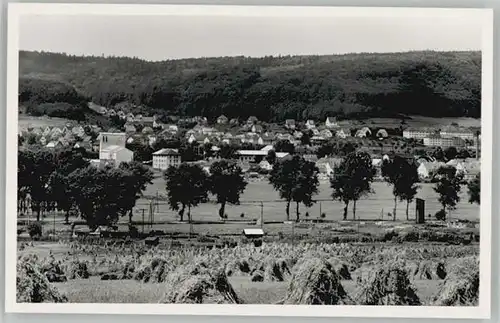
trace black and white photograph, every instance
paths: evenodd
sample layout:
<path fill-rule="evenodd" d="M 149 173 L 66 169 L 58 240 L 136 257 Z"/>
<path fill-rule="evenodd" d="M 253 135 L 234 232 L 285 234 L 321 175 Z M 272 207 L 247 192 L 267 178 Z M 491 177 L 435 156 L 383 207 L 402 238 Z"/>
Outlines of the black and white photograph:
<path fill-rule="evenodd" d="M 16 312 L 256 315 L 488 318 L 490 314 L 492 103 L 492 13 L 485 9 L 464 9 L 147 5 L 14 4 L 9 7 L 7 146 L 7 309 Z"/>

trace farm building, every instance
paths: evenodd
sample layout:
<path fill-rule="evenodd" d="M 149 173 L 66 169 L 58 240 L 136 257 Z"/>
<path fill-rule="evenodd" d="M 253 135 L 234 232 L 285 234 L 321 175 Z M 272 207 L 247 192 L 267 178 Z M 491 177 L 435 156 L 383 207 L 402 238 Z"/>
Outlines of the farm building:
<path fill-rule="evenodd" d="M 180 165 L 181 161 L 181 157 L 177 149 L 171 149 L 165 148 L 158 151 L 154 152 L 152 157 L 153 161 L 153 168 L 160 170 L 165 170 L 172 166 L 176 166 Z"/>

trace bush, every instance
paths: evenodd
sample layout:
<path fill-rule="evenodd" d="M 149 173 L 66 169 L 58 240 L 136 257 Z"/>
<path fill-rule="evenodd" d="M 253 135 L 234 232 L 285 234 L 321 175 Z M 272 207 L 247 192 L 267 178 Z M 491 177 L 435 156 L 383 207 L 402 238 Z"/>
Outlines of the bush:
<path fill-rule="evenodd" d="M 435 218 L 439 221 L 444 221 L 446 218 L 446 214 L 445 210 L 441 210 L 437 212 L 436 211 Z"/>
<path fill-rule="evenodd" d="M 321 213 L 320 217 L 323 219 L 326 218 L 326 214 L 324 213 L 325 212 Z"/>
<path fill-rule="evenodd" d="M 28 232 L 31 238 L 36 239 L 34 238 L 38 238 L 42 236 L 42 224 L 39 222 L 32 222 L 28 227 Z"/>

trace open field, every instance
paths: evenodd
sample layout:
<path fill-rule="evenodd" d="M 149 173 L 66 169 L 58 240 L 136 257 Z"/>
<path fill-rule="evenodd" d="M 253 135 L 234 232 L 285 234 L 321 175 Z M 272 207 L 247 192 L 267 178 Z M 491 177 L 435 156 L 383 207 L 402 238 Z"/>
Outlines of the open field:
<path fill-rule="evenodd" d="M 477 244 L 465 246 L 451 246 L 443 244 L 410 243 L 360 244 L 356 245 L 338 244 L 299 244 L 294 246 L 286 243 L 265 243 L 261 248 L 244 243 L 233 248 L 211 249 L 187 248 L 178 249 L 150 248 L 138 243 L 133 243 L 126 246 L 118 246 L 78 243 L 54 243 L 36 242 L 20 245 L 19 256 L 36 255 L 40 270 L 52 281 L 50 285 L 66 296 L 69 302 L 82 303 L 144 303 L 177 302 L 181 293 L 193 283 L 220 271 L 237 296 L 236 301 L 230 298 L 218 299 L 221 303 L 272 304 L 290 303 L 299 304 L 308 303 L 305 299 L 297 300 L 292 297 L 294 287 L 301 278 L 301 271 L 311 261 L 327 270 L 330 263 L 335 270 L 338 280 L 346 294 L 346 298 L 356 304 L 363 304 L 362 297 L 375 281 L 374 271 L 383 276 L 387 272 L 392 279 L 402 280 L 416 295 L 420 305 L 439 305 L 450 294 L 444 287 L 464 261 L 466 264 L 479 255 L 479 248 Z M 194 302 L 211 303 L 211 292 L 207 291 Z M 74 264 L 83 264 L 87 274 L 74 274 Z M 388 287 L 384 294 L 392 294 Z M 394 269 L 395 263 L 402 271 Z M 212 272 L 205 277 L 205 272 Z M 309 278 L 314 281 L 314 274 Z M 170 298 L 175 293 L 176 297 Z"/>
<path fill-rule="evenodd" d="M 481 127 L 481 119 L 462 117 L 449 117 L 437 118 L 421 116 L 409 116 L 409 119 L 406 118 L 404 127 L 438 127 L 449 126 L 453 123 L 455 123 L 462 127 Z M 356 120 L 344 120 L 338 122 L 340 126 L 358 125 L 363 124 L 369 127 L 381 127 L 394 128 L 401 125 L 401 119 L 395 118 L 366 118 L 368 119 Z"/>
<path fill-rule="evenodd" d="M 76 122 L 68 119 L 60 118 L 49 117 L 45 116 L 39 117 L 23 115 L 19 115 L 18 122 L 18 131 L 26 130 L 28 128 L 43 128 L 48 126 L 53 127 L 64 127 L 67 123 L 76 124 Z"/>
<path fill-rule="evenodd" d="M 244 219 L 259 219 L 261 212 L 261 200 L 263 204 L 262 209 L 264 221 L 286 221 L 285 202 L 280 199 L 278 194 L 266 180 L 249 182 L 240 200 L 240 205 L 227 205 L 226 210 L 229 220 L 239 220 L 241 213 L 244 213 Z M 358 218 L 366 220 L 392 219 L 386 215 L 393 212 L 394 200 L 391 187 L 384 182 L 376 182 L 372 185 L 374 193 L 358 201 L 356 214 Z M 327 220 L 341 220 L 344 204 L 338 201 L 332 201 L 330 196 L 331 192 L 328 182 L 321 182 L 318 194 L 314 199 L 321 200 L 308 209 L 300 204 L 301 219 L 309 212 L 309 218 L 317 218 L 324 212 Z M 463 186 L 460 194 L 461 200 L 450 216 L 454 219 L 466 219 L 472 221 L 479 221 L 479 205 L 468 203 L 467 187 Z M 425 200 L 425 215 L 431 214 L 433 219 L 435 213 L 442 208 L 433 189 L 433 184 L 421 183 L 417 197 Z M 213 203 L 205 203 L 191 210 L 194 220 L 218 220 L 218 205 Z M 161 201 L 155 212 L 155 221 L 178 220 L 177 213 L 169 209 L 165 201 Z M 146 196 L 166 196 L 165 181 L 160 177 L 156 177 L 151 185 L 142 193 Z M 145 210 L 146 218 L 149 211 L 149 201 L 145 199 L 140 199 L 136 206 L 133 219 L 137 221 L 141 220 L 143 207 Z M 406 202 L 398 202 L 397 219 L 406 219 Z M 415 219 L 415 205 L 413 201 L 409 207 L 409 215 L 411 219 Z M 290 212 L 291 218 L 295 218 L 295 205 L 291 204 Z M 348 218 L 352 218 L 352 205 L 350 205 Z"/>

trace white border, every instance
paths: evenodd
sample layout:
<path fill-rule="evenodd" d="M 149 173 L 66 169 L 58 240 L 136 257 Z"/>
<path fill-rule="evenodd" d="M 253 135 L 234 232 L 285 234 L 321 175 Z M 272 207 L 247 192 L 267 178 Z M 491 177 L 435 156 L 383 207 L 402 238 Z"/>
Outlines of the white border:
<path fill-rule="evenodd" d="M 493 11 L 489 9 L 438 9 L 416 8 L 308 7 L 190 5 L 139 5 L 19 3 L 9 3 L 8 12 L 7 80 L 6 187 L 6 291 L 5 308 L 6 312 L 21 313 L 136 314 L 273 316 L 330 317 L 387 317 L 410 318 L 458 318 L 489 319 L 491 314 L 491 239 L 492 163 L 493 83 Z M 18 36 L 20 16 L 28 14 L 47 15 L 167 15 L 200 16 L 214 15 L 223 16 L 325 16 L 392 17 L 396 16 L 427 17 L 434 15 L 438 17 L 479 15 L 483 23 L 482 36 L 482 152 L 481 179 L 480 264 L 480 305 L 475 307 L 395 306 L 327 306 L 291 305 L 223 305 L 155 304 L 25 304 L 16 302 L 16 235 L 17 229 L 16 212 L 17 163 L 18 85 Z"/>

